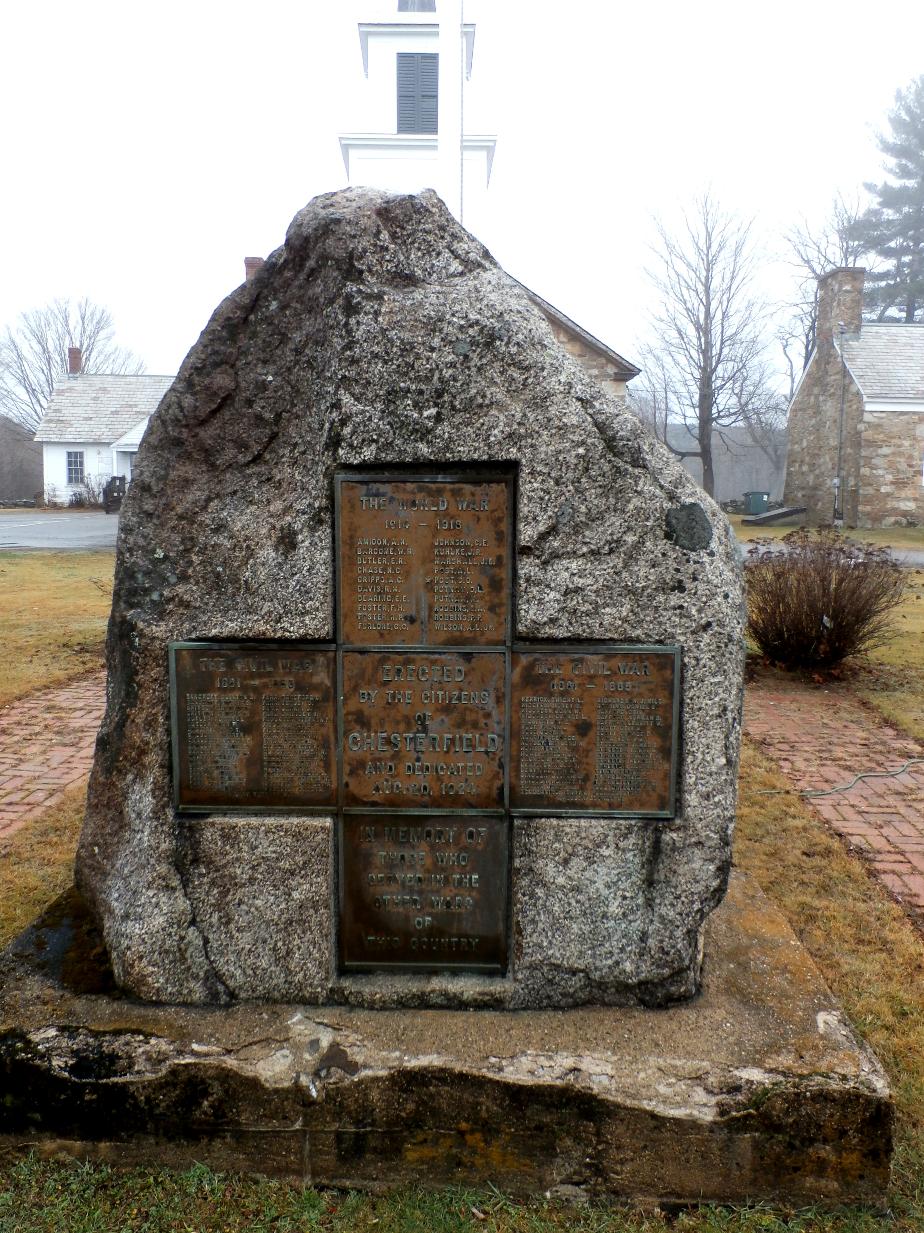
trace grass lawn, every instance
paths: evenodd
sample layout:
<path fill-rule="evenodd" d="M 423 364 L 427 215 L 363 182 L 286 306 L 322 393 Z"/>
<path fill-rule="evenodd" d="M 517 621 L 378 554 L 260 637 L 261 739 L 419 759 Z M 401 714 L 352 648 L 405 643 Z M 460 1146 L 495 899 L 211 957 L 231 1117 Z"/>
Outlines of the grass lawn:
<path fill-rule="evenodd" d="M 891 1077 L 899 1116 L 889 1217 L 865 1211 L 775 1213 L 763 1208 L 699 1208 L 674 1216 L 591 1206 L 573 1209 L 540 1198 L 518 1205 L 492 1189 L 431 1194 L 408 1189 L 383 1197 L 304 1190 L 280 1183 L 215 1174 L 200 1165 L 183 1173 L 160 1170 L 113 1171 L 106 1166 L 29 1159 L 15 1163 L 0 1156 L 0 1233 L 171 1233 L 175 1231 L 366 1230 L 377 1233 L 447 1233 L 478 1228 L 504 1233 L 550 1233 L 554 1231 L 652 1233 L 669 1225 L 683 1233 L 924 1233 L 924 940 L 864 867 L 788 787 L 771 762 L 744 743 L 735 863 L 752 874 L 786 915 L 855 1025 L 877 1052 Z M 80 791 L 0 845 L 0 946 L 69 883 L 82 803 Z M 884 714 L 924 739 L 924 571 L 918 571 L 896 620 L 897 640 L 851 671 L 850 684 Z M 53 557 L 38 553 L 14 562 L 46 558 L 45 592 L 54 591 L 65 561 L 76 569 L 69 583 L 92 609 L 88 592 L 97 591 L 96 658 L 87 666 L 97 666 L 107 600 L 94 580 L 111 580 L 111 552 Z M 7 609 L 27 609 L 18 595 L 0 585 L 0 624 L 8 625 Z M 58 654 L 79 639 L 66 627 L 67 604 L 59 608 Z M 50 669 L 37 660 L 32 679 Z M 10 555 L 0 557 L 0 571 L 10 567 Z"/>
<path fill-rule="evenodd" d="M 0 628 L 3 632 L 4 653 L 0 658 L 0 706 L 44 686 L 58 685 L 102 665 L 105 630 L 111 604 L 114 550 L 60 553 L 46 552 L 0 553 Z"/>
<path fill-rule="evenodd" d="M 908 572 L 909 585 L 903 602 L 895 614 L 895 636 L 891 642 L 871 652 L 868 658 L 848 668 L 846 678 L 854 691 L 890 721 L 919 740 L 924 741 L 924 570 L 916 569 Z"/>
<path fill-rule="evenodd" d="M 915 549 L 924 551 L 924 527 L 898 527 L 879 529 L 847 529 L 846 533 L 849 537 L 864 542 L 884 546 L 890 546 L 899 551 L 903 549 Z M 747 543 L 761 538 L 780 539 L 798 528 L 798 521 L 794 519 L 790 525 L 747 526 L 742 524 L 743 515 L 727 515 L 738 540 Z"/>

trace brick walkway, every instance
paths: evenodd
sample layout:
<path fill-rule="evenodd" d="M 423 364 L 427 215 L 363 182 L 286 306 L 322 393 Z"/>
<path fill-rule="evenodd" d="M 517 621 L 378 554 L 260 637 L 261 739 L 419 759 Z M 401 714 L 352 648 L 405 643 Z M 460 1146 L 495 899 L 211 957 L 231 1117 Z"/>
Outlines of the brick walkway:
<path fill-rule="evenodd" d="M 7 838 L 35 815 L 56 802 L 66 790 L 86 779 L 91 765 L 96 734 L 103 713 L 105 694 L 105 673 L 97 673 L 70 685 L 33 694 L 0 710 L 0 840 Z"/>
<path fill-rule="evenodd" d="M 924 757 L 924 747 L 882 722 L 841 687 L 816 688 L 759 678 L 747 687 L 745 710 L 745 730 L 776 763 L 799 790 L 824 789 L 847 783 L 860 772 L 896 770 L 910 759 Z M 838 833 L 869 860 L 877 876 L 918 920 L 924 919 L 924 763 L 917 764 L 897 777 L 864 779 L 846 791 L 823 797 L 808 798 L 807 803 Z"/>

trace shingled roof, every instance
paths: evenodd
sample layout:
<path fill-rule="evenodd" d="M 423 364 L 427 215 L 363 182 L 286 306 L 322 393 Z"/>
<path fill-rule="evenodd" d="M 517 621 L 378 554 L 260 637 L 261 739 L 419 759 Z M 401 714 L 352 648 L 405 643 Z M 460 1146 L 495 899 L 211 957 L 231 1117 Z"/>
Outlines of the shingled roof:
<path fill-rule="evenodd" d="M 580 339 L 592 350 L 599 354 L 612 365 L 615 374 L 627 381 L 631 380 L 641 372 L 640 368 L 626 359 L 607 345 L 584 329 L 560 310 L 524 284 L 518 280 L 514 280 L 546 317 L 551 319 Z"/>
<path fill-rule="evenodd" d="M 848 369 L 866 400 L 916 401 L 924 399 L 924 324 L 864 323 L 858 335 L 847 335 L 843 342 L 843 353 Z"/>
<path fill-rule="evenodd" d="M 41 442 L 105 442 L 111 444 L 126 434 L 142 420 L 151 415 L 174 380 L 174 376 L 154 375 L 99 375 L 81 374 L 63 379 L 55 388 L 34 440 Z"/>

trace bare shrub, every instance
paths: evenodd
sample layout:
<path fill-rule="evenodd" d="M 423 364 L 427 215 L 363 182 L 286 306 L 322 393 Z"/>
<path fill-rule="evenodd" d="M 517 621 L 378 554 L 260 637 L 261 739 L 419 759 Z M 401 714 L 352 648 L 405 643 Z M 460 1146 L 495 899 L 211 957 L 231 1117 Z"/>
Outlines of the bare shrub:
<path fill-rule="evenodd" d="M 750 550 L 744 569 L 747 583 L 748 631 L 766 658 L 786 668 L 827 668 L 889 640 L 892 610 L 902 598 L 907 578 L 886 549 L 854 542 L 831 528 L 811 531 L 800 529 L 784 537 L 781 550 L 764 541 Z"/>
<path fill-rule="evenodd" d="M 105 480 L 99 476 L 87 476 L 84 481 L 83 490 L 84 499 L 83 504 L 90 508 L 102 508 Z"/>

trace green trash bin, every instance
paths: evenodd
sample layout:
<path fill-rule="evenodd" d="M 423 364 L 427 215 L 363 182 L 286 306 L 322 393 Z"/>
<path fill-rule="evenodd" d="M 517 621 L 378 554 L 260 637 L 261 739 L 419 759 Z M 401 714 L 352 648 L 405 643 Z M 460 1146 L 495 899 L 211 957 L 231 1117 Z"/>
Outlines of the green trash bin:
<path fill-rule="evenodd" d="M 770 493 L 767 491 L 749 491 L 744 493 L 745 511 L 747 515 L 758 515 L 768 512 Z"/>

